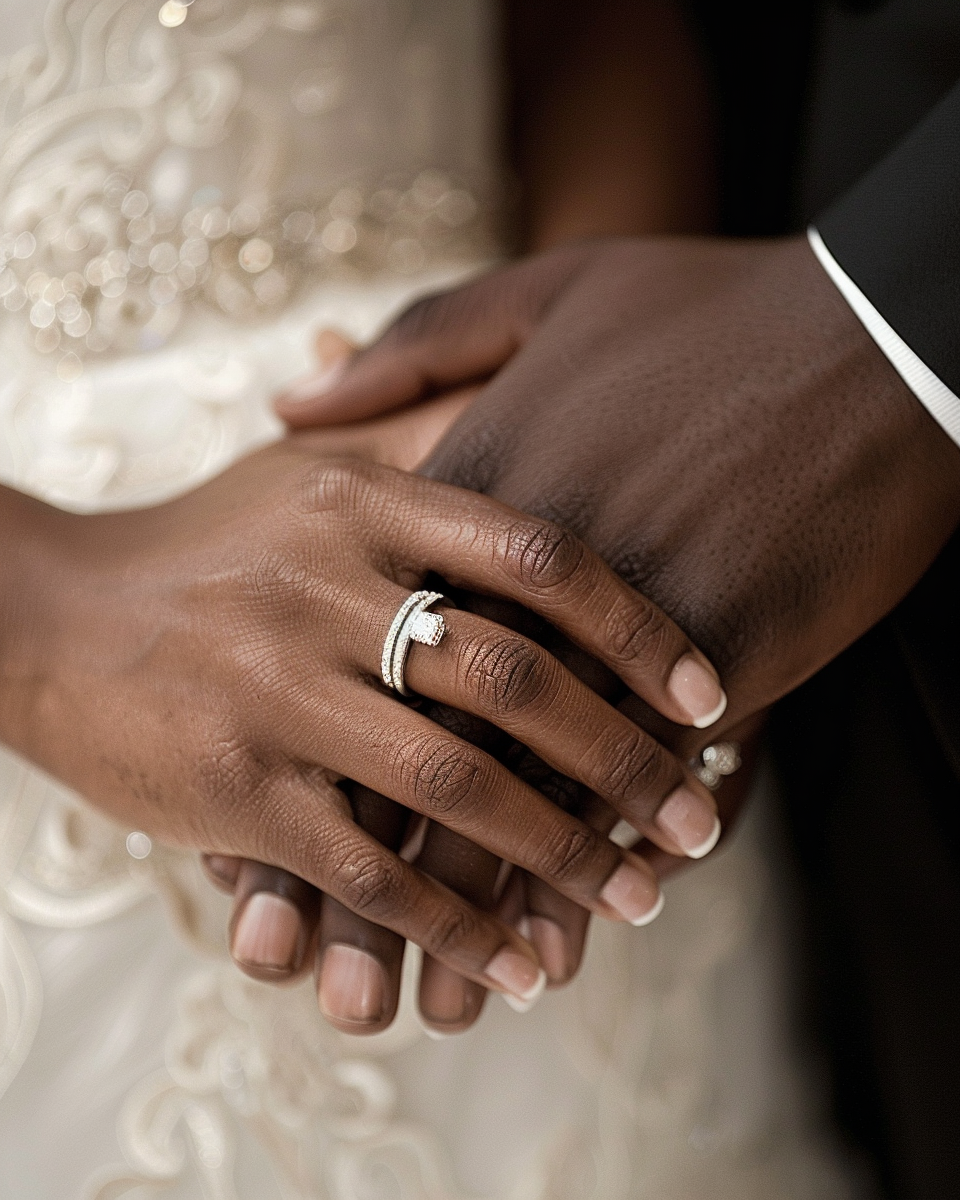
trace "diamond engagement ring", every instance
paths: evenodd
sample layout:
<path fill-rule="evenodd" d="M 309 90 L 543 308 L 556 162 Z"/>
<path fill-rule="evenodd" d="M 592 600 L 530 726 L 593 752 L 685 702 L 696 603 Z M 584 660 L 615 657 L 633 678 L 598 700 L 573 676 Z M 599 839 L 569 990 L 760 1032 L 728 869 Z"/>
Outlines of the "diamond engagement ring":
<path fill-rule="evenodd" d="M 698 760 L 693 760 L 691 765 L 695 775 L 708 789 L 715 790 L 726 776 L 732 775 L 741 766 L 740 745 L 734 742 L 718 742 L 707 747 L 703 750 Z"/>
<path fill-rule="evenodd" d="M 411 695 L 404 682 L 404 668 L 411 640 L 429 646 L 438 646 L 446 631 L 443 616 L 427 610 L 441 600 L 452 604 L 444 594 L 422 590 L 412 594 L 404 601 L 393 620 L 384 643 L 381 662 L 381 672 L 384 683 L 403 697 Z"/>

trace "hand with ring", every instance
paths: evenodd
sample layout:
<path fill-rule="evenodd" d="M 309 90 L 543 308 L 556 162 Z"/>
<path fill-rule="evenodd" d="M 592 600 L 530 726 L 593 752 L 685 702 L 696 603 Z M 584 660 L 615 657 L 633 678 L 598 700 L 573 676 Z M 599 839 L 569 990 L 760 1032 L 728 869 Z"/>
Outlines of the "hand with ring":
<path fill-rule="evenodd" d="M 220 856 L 204 859 L 213 883 L 234 895 L 231 945 L 238 965 L 249 974 L 283 983 L 297 976 L 296 969 L 265 971 L 261 961 L 278 957 L 274 943 L 281 932 L 271 915 L 279 911 L 293 928 L 295 908 L 299 913 L 299 937 L 317 948 L 298 962 L 302 971 L 315 964 L 321 1010 L 330 1022 L 350 1033 L 373 1033 L 389 1024 L 396 1007 L 404 952 L 403 939 L 337 903 L 279 868 Z M 493 910 L 533 943 L 551 986 L 563 985 L 576 973 L 585 943 L 590 912 L 522 870 L 511 874 L 508 885 L 499 859 L 481 846 L 435 822 L 426 822 L 404 852 L 423 871 L 484 909 Z M 440 396 L 399 414 L 296 434 L 316 448 L 413 469 L 472 400 L 476 387 Z M 422 709 L 431 719 L 500 758 L 531 785 L 563 803 L 598 832 L 630 848 L 640 835 L 610 806 L 580 790 L 527 751 L 519 759 L 513 741 L 478 717 L 432 702 Z M 488 992 L 426 954 L 421 968 L 418 992 L 420 1015 L 429 1031 L 448 1033 L 465 1030 L 479 1015 Z M 359 824 L 398 850 L 408 827 L 404 812 L 385 798 L 352 786 L 352 805 Z M 340 375 L 357 348 L 328 329 L 317 337 L 319 371 L 305 386 Z M 637 849 L 661 877 L 687 861 L 644 840 Z M 472 596 L 467 607 L 489 606 L 488 616 L 518 629 L 524 613 L 516 607 Z M 745 793 L 748 771 L 722 789 L 717 802 L 727 824 Z M 568 644 L 563 661 L 599 687 L 598 664 L 583 653 L 575 664 Z M 681 728 L 664 723 L 664 734 L 678 749 L 689 744 Z M 611 674 L 604 694 L 609 701 L 626 690 Z M 390 632 L 398 636 L 406 613 L 402 608 Z M 388 656 L 381 664 L 384 681 L 392 687 Z M 396 643 L 389 634 L 384 650 Z M 253 960 L 249 946 L 258 946 Z"/>
<path fill-rule="evenodd" d="M 292 440 L 255 453 L 197 491 L 150 510 L 92 516 L 66 514 L 7 491 L 2 496 L 14 560 L 5 585 L 4 679 L 0 718 L 3 739 L 124 823 L 166 841 L 283 867 L 345 907 L 421 945 L 437 962 L 480 985 L 527 1000 L 543 982 L 537 955 L 517 930 L 413 866 L 356 818 L 370 789 L 469 838 L 599 915 L 642 924 L 659 908 L 657 879 L 645 863 L 556 806 L 485 751 L 444 729 L 385 689 L 380 676 L 382 651 L 394 616 L 431 572 L 455 586 L 521 604 L 583 646 L 656 710 L 677 724 L 703 724 L 719 714 L 724 697 L 713 668 L 677 628 L 567 532 L 469 492 L 362 462 L 333 461 Z M 691 771 L 534 642 L 469 610 L 443 609 L 446 633 L 436 646 L 412 645 L 405 666 L 405 684 L 416 693 L 482 720 L 612 803 L 625 819 L 670 852 L 696 854 L 717 835 L 715 801 Z M 293 922 L 274 909 L 274 927 L 295 933 L 286 946 L 291 964 L 309 953 Z M 357 782 L 350 795 L 336 785 L 344 776 Z"/>

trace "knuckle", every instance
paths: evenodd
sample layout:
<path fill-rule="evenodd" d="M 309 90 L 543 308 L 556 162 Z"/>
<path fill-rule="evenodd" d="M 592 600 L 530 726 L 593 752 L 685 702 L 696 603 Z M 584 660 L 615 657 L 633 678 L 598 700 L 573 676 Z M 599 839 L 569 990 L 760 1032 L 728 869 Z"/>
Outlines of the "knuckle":
<path fill-rule="evenodd" d="M 399 864 L 370 850 L 361 849 L 342 855 L 333 870 L 330 886 L 331 893 L 350 909 L 377 921 L 400 907 L 403 883 L 402 870 Z"/>
<path fill-rule="evenodd" d="M 248 571 L 240 575 L 238 582 L 238 595 L 252 612 L 271 611 L 278 605 L 285 605 L 298 595 L 310 578 L 310 571 L 287 547 L 277 546 L 264 551 Z"/>
<path fill-rule="evenodd" d="M 330 561 L 318 539 L 306 536 L 291 544 L 277 546 L 264 551 L 251 566 L 237 573 L 231 600 L 246 620 L 233 634 L 228 650 L 244 678 L 249 674 L 259 679 L 262 673 L 289 677 L 291 665 L 288 643 L 278 637 L 278 622 L 283 622 L 289 636 L 287 622 L 308 620 L 330 625 L 339 634 L 343 625 L 344 612 L 354 616 L 357 592 L 354 581 L 330 569 Z"/>
<path fill-rule="evenodd" d="M 355 512 L 361 505 L 364 494 L 373 474 L 372 465 L 357 461 L 309 461 L 303 468 L 299 488 L 299 511 L 306 515 L 314 515 L 325 512 L 348 514 Z"/>
<path fill-rule="evenodd" d="M 198 777 L 199 789 L 208 802 L 216 808 L 233 810 L 246 804 L 262 791 L 270 776 L 269 766 L 257 756 L 243 737 L 229 737 L 214 743 L 198 764 Z"/>
<path fill-rule="evenodd" d="M 489 317 L 487 289 L 479 282 L 469 282 L 458 288 L 429 294 L 414 302 L 400 314 L 375 348 L 382 346 L 393 351 L 421 347 L 429 348 L 433 339 L 441 339 L 451 334 L 473 329 L 482 320 Z"/>
<path fill-rule="evenodd" d="M 491 637 L 466 648 L 464 670 L 465 682 L 478 699 L 483 708 L 496 714 L 518 713 L 536 703 L 542 696 L 547 685 L 545 659 L 542 651 L 532 643 L 517 635 L 508 634 Z"/>
<path fill-rule="evenodd" d="M 263 852 L 259 857 L 270 858 L 271 849 L 265 831 L 277 826 L 277 817 L 284 811 L 289 788 L 297 779 L 296 769 L 280 756 L 268 752 L 244 736 L 229 736 L 216 741 L 198 762 L 193 777 L 200 800 L 193 811 L 193 819 L 209 845 L 221 843 L 225 828 Z"/>
<path fill-rule="evenodd" d="M 580 877 L 586 870 L 597 844 L 597 837 L 583 826 L 564 827 L 543 845 L 538 854 L 538 873 L 551 880 L 561 883 L 568 883 Z"/>
<path fill-rule="evenodd" d="M 425 934 L 423 948 L 438 958 L 457 956 L 462 950 L 476 935 L 480 926 L 477 916 L 467 908 L 459 905 L 444 908 L 433 920 Z"/>
<path fill-rule="evenodd" d="M 650 665 L 661 659 L 669 641 L 667 625 L 661 613 L 652 604 L 642 601 L 629 605 L 618 605 L 607 617 L 607 641 L 620 660 Z"/>
<path fill-rule="evenodd" d="M 604 755 L 603 765 L 597 774 L 593 786 L 598 793 L 615 803 L 635 801 L 650 793 L 659 783 L 662 772 L 662 755 L 657 744 L 650 738 L 638 733 Z"/>
<path fill-rule="evenodd" d="M 398 316 L 381 340 L 377 347 L 394 350 L 421 342 L 426 338 L 444 329 L 450 318 L 450 299 L 441 293 L 426 295 L 413 303 Z"/>
<path fill-rule="evenodd" d="M 400 752 L 401 789 L 413 795 L 416 804 L 422 812 L 440 819 L 448 818 L 462 809 L 473 796 L 483 773 L 483 765 L 477 753 L 469 746 L 431 735 L 418 739 Z"/>
<path fill-rule="evenodd" d="M 505 557 L 508 566 L 514 570 L 523 586 L 532 590 L 546 590 L 555 589 L 569 583 L 574 577 L 583 563 L 585 548 L 576 536 L 568 530 L 547 522 L 524 521 L 513 524 L 507 532 Z"/>

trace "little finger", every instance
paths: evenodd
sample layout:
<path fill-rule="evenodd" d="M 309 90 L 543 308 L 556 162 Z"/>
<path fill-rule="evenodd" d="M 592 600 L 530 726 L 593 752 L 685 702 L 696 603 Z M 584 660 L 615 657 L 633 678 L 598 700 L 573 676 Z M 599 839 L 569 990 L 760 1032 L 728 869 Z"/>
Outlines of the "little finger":
<path fill-rule="evenodd" d="M 291 749 L 301 760 L 321 761 L 333 751 L 341 761 L 326 760 L 330 768 L 464 835 L 498 856 L 535 873 L 574 900 L 609 918 L 644 923 L 659 909 L 659 890 L 653 873 L 637 857 L 621 852 L 608 840 L 558 808 L 477 747 L 450 734 L 419 713 L 364 687 L 358 705 L 345 704 L 323 731 L 311 731 L 305 721 L 299 723 L 304 733 Z M 385 924 L 376 914 L 364 913 Z"/>

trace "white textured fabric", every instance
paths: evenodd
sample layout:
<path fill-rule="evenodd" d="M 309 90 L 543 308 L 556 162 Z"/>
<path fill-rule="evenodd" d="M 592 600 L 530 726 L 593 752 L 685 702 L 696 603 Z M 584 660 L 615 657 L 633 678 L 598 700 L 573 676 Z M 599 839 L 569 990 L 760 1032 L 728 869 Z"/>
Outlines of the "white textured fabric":
<path fill-rule="evenodd" d="M 818 260 L 875 342 L 920 402 L 954 442 L 960 445 L 960 399 L 916 354 L 892 327 L 856 284 L 845 272 L 833 256 L 814 226 L 808 228 L 808 240 Z"/>
<path fill-rule="evenodd" d="M 598 923 L 578 982 L 521 1017 L 493 999 L 473 1032 L 439 1043 L 425 1038 L 412 1003 L 410 953 L 401 1014 L 391 1030 L 370 1040 L 342 1037 L 321 1021 L 310 984 L 278 990 L 241 977 L 225 953 L 226 902 L 208 886 L 192 856 L 157 845 L 143 860 L 126 853 L 125 831 L 30 766 L 0 751 L 0 1190 L 5 1200 L 110 1200 L 156 1195 L 172 1200 L 718 1200 L 847 1200 L 856 1192 L 821 1125 L 819 1104 L 788 1024 L 787 934 L 779 919 L 769 838 L 750 823 L 727 850 L 669 886 L 665 915 L 644 931 Z M 495 248 L 482 224 L 496 206 L 497 171 L 492 139 L 494 6 L 480 0 L 196 0 L 179 28 L 158 27 L 159 0 L 0 0 L 2 69 L 0 291 L 0 478 L 58 504 L 85 512 L 158 501 L 190 487 L 278 432 L 268 398 L 308 363 L 311 330 L 328 323 L 365 339 L 416 292 L 477 268 Z M 283 286 L 254 287 L 279 261 Z"/>

